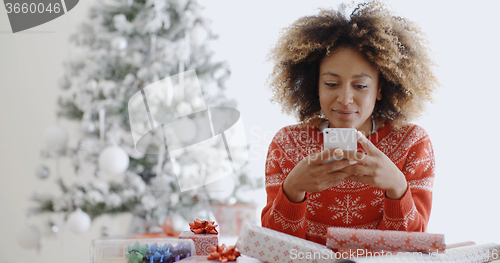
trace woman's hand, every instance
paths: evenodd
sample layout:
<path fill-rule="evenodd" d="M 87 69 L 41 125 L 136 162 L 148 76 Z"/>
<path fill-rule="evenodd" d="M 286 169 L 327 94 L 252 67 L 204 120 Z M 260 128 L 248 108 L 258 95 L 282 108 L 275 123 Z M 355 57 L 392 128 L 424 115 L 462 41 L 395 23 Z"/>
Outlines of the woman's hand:
<path fill-rule="evenodd" d="M 358 140 L 359 142 L 366 152 L 366 154 L 362 153 L 344 152 L 344 158 L 357 161 L 357 165 L 348 166 L 341 171 L 347 173 L 351 176 L 344 179 L 363 183 L 375 187 L 386 190 L 386 196 L 391 199 L 399 199 L 403 196 L 407 189 L 407 183 L 404 175 L 394 163 L 370 141 L 361 133 L 358 130 Z"/>
<path fill-rule="evenodd" d="M 352 165 L 356 164 L 356 161 L 343 160 L 324 163 L 328 160 L 334 157 L 342 157 L 344 154 L 340 148 L 327 150 L 319 153 L 314 153 L 301 160 L 292 170 L 286 178 L 283 184 L 283 192 L 291 202 L 296 203 L 302 202 L 305 198 L 305 192 L 319 192 L 334 186 L 344 181 L 350 174 L 340 171 L 340 170 Z"/>

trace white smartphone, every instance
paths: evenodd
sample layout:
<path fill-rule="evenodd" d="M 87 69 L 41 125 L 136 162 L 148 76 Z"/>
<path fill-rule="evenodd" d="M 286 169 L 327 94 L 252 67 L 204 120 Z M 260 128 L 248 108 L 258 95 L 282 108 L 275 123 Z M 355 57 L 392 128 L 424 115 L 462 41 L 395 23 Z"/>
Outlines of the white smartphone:
<path fill-rule="evenodd" d="M 353 128 L 326 128 L 323 130 L 324 140 L 324 148 L 325 150 L 329 149 L 340 148 L 346 151 L 352 151 L 357 152 L 357 130 Z M 334 161 L 342 160 L 342 157 L 334 157 L 325 162 L 328 163 Z"/>

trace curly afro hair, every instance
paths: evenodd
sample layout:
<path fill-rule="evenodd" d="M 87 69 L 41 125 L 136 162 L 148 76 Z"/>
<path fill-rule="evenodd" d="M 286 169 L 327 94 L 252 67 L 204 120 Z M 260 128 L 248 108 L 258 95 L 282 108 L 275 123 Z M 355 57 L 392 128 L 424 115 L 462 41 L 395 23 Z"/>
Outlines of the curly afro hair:
<path fill-rule="evenodd" d="M 315 126 L 322 121 L 318 92 L 319 66 L 322 59 L 337 47 L 348 47 L 356 49 L 363 54 L 379 72 L 379 86 L 382 91 L 382 99 L 376 102 L 372 116 L 377 125 L 390 121 L 394 127 L 400 127 L 405 123 L 420 117 L 424 111 L 426 102 L 433 102 L 432 95 L 440 85 L 432 70 L 437 66 L 430 57 L 425 36 L 417 24 L 404 18 L 393 16 L 380 1 L 371 1 L 357 6 L 347 18 L 346 14 L 346 5 L 341 5 L 338 10 L 321 9 L 318 15 L 302 17 L 283 30 L 278 41 L 268 56 L 274 67 L 268 81 L 273 94 L 271 101 L 280 103 L 283 112 L 296 115 L 302 124 Z"/>

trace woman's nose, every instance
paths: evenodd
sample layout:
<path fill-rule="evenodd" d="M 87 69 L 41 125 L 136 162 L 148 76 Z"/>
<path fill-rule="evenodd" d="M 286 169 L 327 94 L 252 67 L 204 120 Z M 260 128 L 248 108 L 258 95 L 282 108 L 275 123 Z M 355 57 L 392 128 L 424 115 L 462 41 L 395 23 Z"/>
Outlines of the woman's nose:
<path fill-rule="evenodd" d="M 352 103 L 353 103 L 353 96 L 352 92 L 349 88 L 345 87 L 342 87 L 339 91 L 338 97 L 337 98 L 337 102 L 343 105 L 348 105 Z"/>

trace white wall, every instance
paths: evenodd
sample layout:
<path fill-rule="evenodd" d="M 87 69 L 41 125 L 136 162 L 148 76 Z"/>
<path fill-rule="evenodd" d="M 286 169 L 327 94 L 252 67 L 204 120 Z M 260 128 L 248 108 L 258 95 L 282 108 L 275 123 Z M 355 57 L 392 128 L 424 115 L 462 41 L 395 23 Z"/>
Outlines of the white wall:
<path fill-rule="evenodd" d="M 392 0 L 387 2 L 396 13 L 417 22 L 428 35 L 439 67 L 438 76 L 443 86 L 437 95 L 437 104 L 430 106 L 429 115 L 417 122 L 427 130 L 433 142 L 437 165 L 433 207 L 428 232 L 445 233 L 448 243 L 470 240 L 480 243 L 495 242 L 500 243 L 500 229 L 498 225 L 499 173 L 496 166 L 500 144 L 497 139 L 500 128 L 496 114 L 498 98 L 500 94 L 498 36 L 497 10 L 500 6 L 500 2 L 479 0 L 472 2 L 423 0 L 416 2 Z M 127 217 L 97 219 L 89 234 L 76 236 L 66 232 L 46 241 L 41 252 L 23 250 L 16 245 L 16 234 L 26 221 L 25 210 L 29 204 L 27 197 L 35 191 L 44 192 L 55 191 L 54 176 L 44 181 L 37 179 L 33 171 L 40 162 L 39 152 L 43 145 L 43 131 L 55 121 L 56 98 L 59 92 L 57 82 L 63 71 L 62 62 L 71 56 L 67 37 L 76 31 L 76 27 L 85 17 L 88 7 L 95 1 L 82 1 L 66 15 L 30 30 L 12 35 L 4 6 L 0 8 L 0 177 L 0 262 L 60 262 L 65 261 L 88 262 L 88 245 L 91 239 L 99 235 L 100 225 L 112 226 L 112 233 L 118 233 L 130 224 Z M 295 122 L 292 118 L 281 114 L 279 107 L 269 103 L 270 92 L 266 88 L 265 82 L 271 67 L 264 62 L 268 49 L 277 38 L 279 30 L 301 16 L 315 13 L 316 7 L 327 6 L 337 7 L 340 1 L 265 1 L 257 0 L 248 2 L 200 0 L 205 7 L 205 15 L 212 19 L 212 28 L 220 37 L 213 46 L 217 59 L 228 60 L 232 70 L 228 94 L 238 100 L 251 149 L 250 168 L 254 176 L 263 176 L 266 149 L 274 133 L 281 127 Z M 61 174 L 70 181 L 73 175 L 70 168 L 63 162 Z M 265 191 L 251 195 L 260 203 L 260 210 L 265 204 Z M 69 123 L 62 124 L 75 131 L 77 126 Z M 78 133 L 72 132 L 73 144 Z M 52 163 L 47 163 L 52 168 L 56 166 Z"/>

